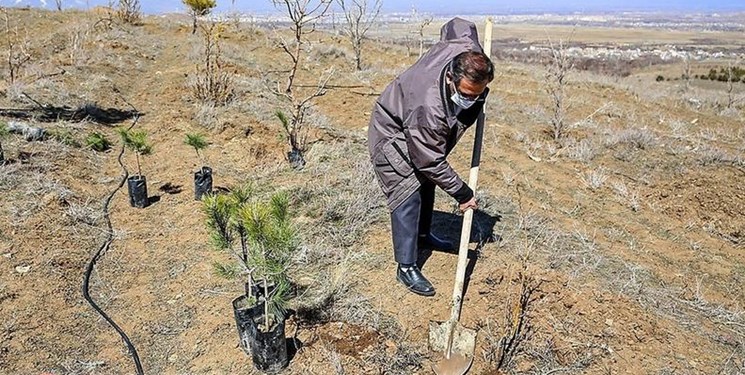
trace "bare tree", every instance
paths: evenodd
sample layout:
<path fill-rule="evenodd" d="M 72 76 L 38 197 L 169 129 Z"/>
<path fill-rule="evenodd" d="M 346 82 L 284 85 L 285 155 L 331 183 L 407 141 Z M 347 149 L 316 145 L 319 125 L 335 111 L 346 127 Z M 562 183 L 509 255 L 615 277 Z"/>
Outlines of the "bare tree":
<path fill-rule="evenodd" d="M 320 78 L 314 90 L 308 95 L 303 98 L 296 97 L 294 93 L 283 93 L 275 92 L 275 94 L 283 96 L 291 103 L 291 108 L 289 117 L 283 112 L 279 110 L 275 113 L 282 125 L 291 147 L 291 151 L 287 153 L 287 158 L 293 168 L 298 170 L 303 168 L 305 164 L 304 154 L 308 149 L 308 135 L 309 131 L 306 120 L 306 116 L 312 105 L 312 100 L 318 97 L 325 95 L 328 82 L 334 72 L 332 70 L 325 76 Z"/>
<path fill-rule="evenodd" d="M 430 15 L 421 15 L 417 12 L 416 8 L 412 8 L 412 18 L 416 26 L 417 34 L 419 38 L 419 57 L 423 56 L 424 50 L 424 29 L 433 22 L 433 17 Z"/>
<path fill-rule="evenodd" d="M 319 18 L 323 17 L 329 8 L 332 0 L 272 0 L 274 5 L 285 10 L 291 21 L 290 27 L 294 34 L 294 45 L 291 45 L 283 39 L 280 40 L 280 46 L 287 54 L 290 58 L 292 65 L 288 77 L 285 93 L 291 94 L 300 59 L 301 51 L 301 47 L 304 41 L 304 36 L 315 30 L 315 23 Z"/>
<path fill-rule="evenodd" d="M 7 56 L 6 63 L 7 61 L 8 74 L 7 81 L 9 85 L 14 85 L 23 66 L 31 60 L 31 56 L 28 50 L 28 44 L 27 40 L 20 40 L 18 29 L 17 27 L 11 27 L 7 8 L 3 8 L 3 12 L 5 23 L 6 36 Z"/>
<path fill-rule="evenodd" d="M 545 75 L 545 89 L 551 100 L 552 105 L 551 126 L 550 132 L 555 140 L 557 140 L 564 136 L 567 129 L 565 118 L 567 107 L 566 88 L 567 84 L 566 79 L 569 71 L 572 67 L 571 59 L 568 56 L 564 43 L 560 40 L 557 47 L 549 38 L 550 50 L 550 59 L 547 71 Z"/>
<path fill-rule="evenodd" d="M 690 89 L 691 69 L 691 57 L 689 52 L 684 53 L 683 64 L 683 72 L 682 77 L 685 83 L 684 90 L 686 90 Z"/>
<path fill-rule="evenodd" d="M 361 62 L 362 42 L 366 34 L 375 21 L 380 11 L 382 4 L 382 0 L 373 0 L 372 4 L 367 0 L 337 0 L 344 13 L 346 23 L 342 28 L 352 45 L 355 56 L 355 62 L 356 70 L 361 70 Z"/>
<path fill-rule="evenodd" d="M 62 11 L 62 6 L 63 0 L 55 0 L 55 4 L 58 11 Z"/>

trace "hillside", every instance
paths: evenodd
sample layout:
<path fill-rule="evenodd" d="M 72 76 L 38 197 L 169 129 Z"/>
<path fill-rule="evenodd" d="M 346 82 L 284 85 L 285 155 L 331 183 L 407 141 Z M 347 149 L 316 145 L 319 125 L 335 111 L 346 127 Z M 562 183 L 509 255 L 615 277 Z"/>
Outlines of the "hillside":
<path fill-rule="evenodd" d="M 285 159 L 289 147 L 275 111 L 289 110 L 288 103 L 273 93 L 290 65 L 276 41 L 289 31 L 257 25 L 227 23 L 220 28 L 219 40 L 226 71 L 233 77 L 235 96 L 225 107 L 194 100 L 189 86 L 203 57 L 203 36 L 192 32 L 189 18 L 147 16 L 139 27 L 106 21 L 104 12 L 8 10 L 8 21 L 18 32 L 0 34 L 0 44 L 11 42 L 29 56 L 14 82 L 0 81 L 0 109 L 34 108 L 40 105 L 132 109 L 143 114 L 111 125 L 92 121 L 26 121 L 48 129 L 53 136 L 32 143 L 15 134 L 1 141 L 7 162 L 0 169 L 0 352 L 0 374 L 134 374 L 133 362 L 119 336 L 84 300 L 80 289 L 88 262 L 109 234 L 101 205 L 115 190 L 110 208 L 113 243 L 99 258 L 91 279 L 91 296 L 123 329 L 136 347 L 146 374 L 254 373 L 251 361 L 239 347 L 230 301 L 242 293 L 242 283 L 215 275 L 213 264 L 228 262 L 231 255 L 212 249 L 200 203 L 194 200 L 192 176 L 201 163 L 183 140 L 187 132 L 203 132 L 211 143 L 204 153 L 220 191 L 251 182 L 263 193 L 279 189 L 290 193 L 291 213 L 303 240 L 293 273 L 299 291 L 287 332 L 301 343 L 285 374 L 430 374 L 427 336 L 429 320 L 447 320 L 456 255 L 438 252 L 423 254 L 424 270 L 439 292 L 433 299 L 421 299 L 396 284 L 388 212 L 369 165 L 365 130 L 376 95 L 397 75 L 417 59 L 403 45 L 382 39 L 364 44 L 364 70 L 355 72 L 352 49 L 343 37 L 319 31 L 310 35 L 297 77 L 300 95 L 312 92 L 320 78 L 332 73 L 326 95 L 317 98 L 307 120 L 311 127 L 306 168 L 296 172 Z M 516 337 L 519 344 L 504 357 L 503 373 L 672 374 L 742 374 L 745 370 L 745 239 L 745 102 L 725 110 L 726 94 L 721 86 L 683 89 L 680 81 L 654 82 L 656 72 L 642 69 L 624 78 L 572 71 L 566 87 L 568 135 L 555 142 L 548 131 L 551 107 L 543 66 L 496 60 L 497 78 L 491 83 L 478 197 L 482 208 L 477 215 L 462 322 L 479 330 L 473 374 L 497 374 L 502 338 Z M 125 188 L 116 191 L 123 173 L 117 159 L 121 147 L 114 126 L 131 126 L 147 132 L 155 149 L 141 160 L 153 203 L 145 209 L 131 208 Z M 457 241 L 461 222 L 451 199 L 438 190 L 434 228 Z M 470 162 L 472 133 L 468 133 L 449 159 L 464 177 Z M 85 148 L 85 138 L 95 130 L 113 141 L 113 149 L 102 153 Z M 126 150 L 122 159 L 130 174 L 136 169 L 134 154 Z M 0 76 L 9 77 L 8 65 L 2 64 Z"/>

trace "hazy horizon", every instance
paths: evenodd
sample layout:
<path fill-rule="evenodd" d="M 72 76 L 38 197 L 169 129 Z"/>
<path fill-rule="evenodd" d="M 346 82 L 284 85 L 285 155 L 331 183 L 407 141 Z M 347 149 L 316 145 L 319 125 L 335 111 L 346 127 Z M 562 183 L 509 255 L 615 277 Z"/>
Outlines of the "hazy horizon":
<path fill-rule="evenodd" d="M 467 7 L 447 0 L 411 0 L 407 1 L 383 1 L 382 13 L 407 13 L 415 9 L 420 13 L 441 14 L 514 14 L 537 13 L 596 13 L 619 12 L 690 12 L 745 11 L 745 2 L 728 0 L 714 0 L 706 2 L 687 0 L 649 2 L 641 0 L 605 0 L 596 2 L 575 0 L 551 1 L 546 0 L 502 1 L 497 4 L 493 1 L 485 0 L 471 0 Z M 230 1 L 218 1 L 216 12 L 234 11 L 265 14 L 282 13 L 268 0 L 248 3 L 244 0 L 235 0 L 235 5 Z M 155 2 L 141 1 L 143 13 L 156 14 L 174 12 L 184 12 L 185 7 L 180 0 L 165 0 Z M 56 3 L 52 0 L 0 0 L 0 5 L 42 7 L 53 10 Z M 94 0 L 63 0 L 63 8 L 86 8 L 108 4 L 108 1 Z"/>

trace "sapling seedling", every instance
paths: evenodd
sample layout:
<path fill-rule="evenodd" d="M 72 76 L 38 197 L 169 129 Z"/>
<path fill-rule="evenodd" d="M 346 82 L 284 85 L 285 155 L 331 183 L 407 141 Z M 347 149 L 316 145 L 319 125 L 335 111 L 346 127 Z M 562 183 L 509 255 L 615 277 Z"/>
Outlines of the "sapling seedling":
<path fill-rule="evenodd" d="M 207 223 L 213 243 L 220 249 L 229 250 L 240 262 L 241 267 L 247 275 L 246 293 L 250 306 L 264 299 L 264 330 L 269 331 L 274 323 L 278 323 L 278 317 L 285 314 L 290 294 L 290 282 L 287 274 L 294 250 L 297 248 L 296 233 L 289 220 L 289 199 L 286 193 L 276 193 L 269 199 L 257 197 L 253 186 L 248 185 L 234 189 L 229 195 L 219 194 L 205 198 L 203 209 L 207 216 Z M 232 270 L 221 265 L 214 268 L 221 274 L 233 274 Z M 258 280 L 258 287 L 263 289 L 263 297 L 259 297 L 254 290 L 254 286 Z M 236 237 L 241 239 L 241 252 L 233 247 Z M 273 322 L 269 322 L 271 317 L 275 318 Z"/>
<path fill-rule="evenodd" d="M 289 295 L 289 279 L 287 273 L 293 253 L 296 248 L 296 234 L 290 223 L 288 213 L 289 199 L 285 193 L 275 193 L 269 201 L 255 201 L 248 204 L 239 213 L 242 217 L 245 225 L 249 242 L 249 267 L 253 269 L 257 279 L 261 280 L 263 285 L 265 302 L 264 309 L 264 327 L 268 332 L 271 328 L 269 316 L 277 317 L 285 313 Z M 274 287 L 270 294 L 268 287 L 271 283 Z"/>
<path fill-rule="evenodd" d="M 151 154 L 152 150 L 152 145 L 147 142 L 147 133 L 144 131 L 136 131 L 119 128 L 118 131 L 125 146 L 126 147 L 135 153 L 138 173 L 138 179 L 142 176 L 141 170 L 140 157 Z"/>
<path fill-rule="evenodd" d="M 87 136 L 85 142 L 87 146 L 94 151 L 99 152 L 103 152 L 107 150 L 111 147 L 111 143 L 108 138 L 104 135 L 98 132 L 93 132 Z"/>
<path fill-rule="evenodd" d="M 253 301 L 252 289 L 253 285 L 252 270 L 248 264 L 248 246 L 247 233 L 242 218 L 238 213 L 251 198 L 254 190 L 250 184 L 233 189 L 229 195 L 222 194 L 207 196 L 204 201 L 203 209 L 207 216 L 207 224 L 210 234 L 210 239 L 213 245 L 220 250 L 228 250 L 236 257 L 247 276 L 246 291 L 246 296 Z M 237 236 L 240 240 L 240 253 L 232 247 Z M 220 268 L 226 268 L 222 267 L 215 267 L 215 271 L 219 274 L 224 274 Z"/>
<path fill-rule="evenodd" d="M 187 133 L 184 143 L 194 148 L 198 158 L 201 164 L 204 165 L 205 163 L 203 156 L 200 153 L 200 151 L 205 149 L 208 145 L 207 141 L 203 135 L 195 133 Z"/>

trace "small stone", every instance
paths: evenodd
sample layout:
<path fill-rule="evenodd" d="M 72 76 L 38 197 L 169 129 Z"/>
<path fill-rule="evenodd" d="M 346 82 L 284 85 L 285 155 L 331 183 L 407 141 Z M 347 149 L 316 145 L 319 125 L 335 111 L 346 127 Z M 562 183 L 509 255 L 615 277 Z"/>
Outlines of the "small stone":
<path fill-rule="evenodd" d="M 176 360 L 178 359 L 178 355 L 176 354 L 174 354 L 168 357 L 168 361 L 172 363 L 177 361 Z"/>
<path fill-rule="evenodd" d="M 16 268 L 15 266 L 15 271 L 21 274 L 25 274 L 29 272 L 31 269 L 31 267 L 29 266 L 17 266 Z"/>
<path fill-rule="evenodd" d="M 6 253 L 2 255 L 4 256 L 4 257 L 8 259 L 11 259 L 13 255 L 12 253 Z"/>
<path fill-rule="evenodd" d="M 612 326 L 614 322 L 613 319 L 607 319 L 606 318 L 605 323 L 607 326 Z"/>

